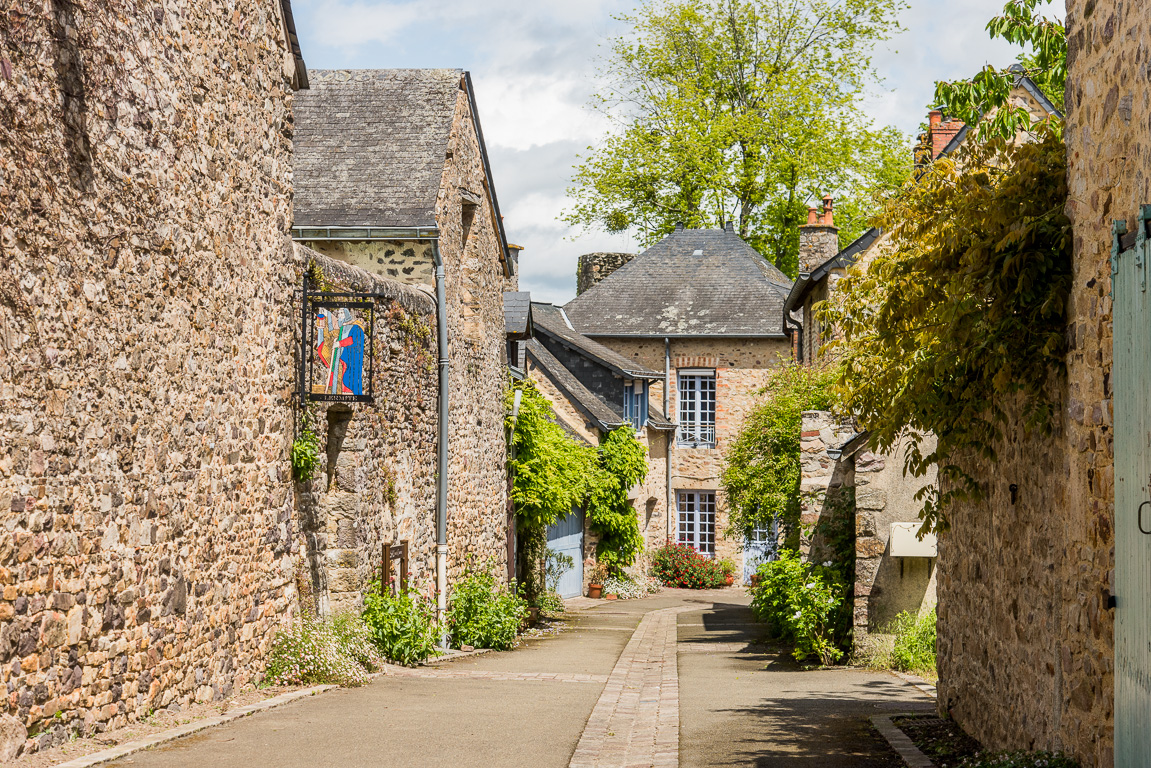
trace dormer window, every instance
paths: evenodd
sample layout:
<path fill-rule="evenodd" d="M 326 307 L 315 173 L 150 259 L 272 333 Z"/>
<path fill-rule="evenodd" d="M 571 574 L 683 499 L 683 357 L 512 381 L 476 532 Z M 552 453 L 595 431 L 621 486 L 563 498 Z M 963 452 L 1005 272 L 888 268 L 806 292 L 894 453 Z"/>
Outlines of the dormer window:
<path fill-rule="evenodd" d="M 637 432 L 647 423 L 648 401 L 647 389 L 644 381 L 624 381 L 624 393 L 623 412 L 625 421 L 629 421 Z"/>

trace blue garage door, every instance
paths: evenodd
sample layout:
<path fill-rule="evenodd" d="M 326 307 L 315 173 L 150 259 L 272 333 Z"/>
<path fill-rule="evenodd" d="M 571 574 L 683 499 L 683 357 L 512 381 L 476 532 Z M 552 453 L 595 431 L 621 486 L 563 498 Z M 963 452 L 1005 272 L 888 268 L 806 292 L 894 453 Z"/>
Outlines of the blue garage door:
<path fill-rule="evenodd" d="M 572 557 L 574 567 L 565 572 L 560 578 L 557 591 L 563 598 L 582 596 L 583 570 L 584 515 L 582 510 L 577 509 L 548 528 L 548 548 Z"/>

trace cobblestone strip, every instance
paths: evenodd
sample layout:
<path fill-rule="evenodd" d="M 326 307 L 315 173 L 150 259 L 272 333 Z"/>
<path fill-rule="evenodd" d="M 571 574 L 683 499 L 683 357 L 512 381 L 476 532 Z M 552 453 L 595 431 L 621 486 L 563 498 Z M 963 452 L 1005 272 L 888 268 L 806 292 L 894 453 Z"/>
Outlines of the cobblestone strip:
<path fill-rule="evenodd" d="M 890 745 L 900 756 L 908 768 L 934 768 L 934 764 L 912 741 L 905 733 L 892 722 L 892 718 L 900 715 L 876 715 L 871 718 L 873 724 L 878 732 L 887 740 Z"/>
<path fill-rule="evenodd" d="M 606 768 L 610 766 L 678 766 L 679 733 L 677 644 L 677 614 L 702 608 L 684 606 L 650 612 L 644 616 L 609 676 L 604 689 L 594 708 L 570 762 L 570 768 Z"/>
<path fill-rule="evenodd" d="M 384 674 L 389 677 L 419 678 L 428 679 L 467 679 L 505 681 L 533 681 L 587 683 L 604 683 L 609 679 L 606 675 L 536 672 L 503 672 L 464 670 L 452 670 L 432 668 L 410 668 L 392 665 L 384 665 Z"/>

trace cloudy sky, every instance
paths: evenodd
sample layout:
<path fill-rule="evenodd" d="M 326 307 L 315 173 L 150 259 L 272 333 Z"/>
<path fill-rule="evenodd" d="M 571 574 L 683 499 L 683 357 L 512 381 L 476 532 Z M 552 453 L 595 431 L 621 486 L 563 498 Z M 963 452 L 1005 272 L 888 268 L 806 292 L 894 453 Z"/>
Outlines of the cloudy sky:
<path fill-rule="evenodd" d="M 564 303 L 575 294 L 575 262 L 581 252 L 635 249 L 631 238 L 573 230 L 557 219 L 567 205 L 566 190 L 576 158 L 603 135 L 608 125 L 585 107 L 595 89 L 595 59 L 605 51 L 608 39 L 624 30 L 612 17 L 633 8 L 633 0 L 293 0 L 292 6 L 306 62 L 311 69 L 447 67 L 471 70 L 508 238 L 524 247 L 519 284 L 536 299 Z M 913 0 L 902 16 L 903 33 L 876 51 L 875 64 L 886 82 L 866 99 L 865 110 L 877 124 L 894 125 L 910 136 L 923 119 L 937 80 L 968 76 L 989 62 L 1003 67 L 1014 59 L 1015 51 L 1004 42 L 989 40 L 984 25 L 1002 9 L 1004 0 Z"/>

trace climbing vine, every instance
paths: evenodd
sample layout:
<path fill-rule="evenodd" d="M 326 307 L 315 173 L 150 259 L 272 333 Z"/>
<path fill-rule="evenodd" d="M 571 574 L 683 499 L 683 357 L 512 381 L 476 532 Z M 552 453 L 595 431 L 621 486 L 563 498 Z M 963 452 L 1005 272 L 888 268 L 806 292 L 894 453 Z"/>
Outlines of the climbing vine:
<path fill-rule="evenodd" d="M 611 570 L 617 571 L 632 564 L 644 546 L 635 509 L 628 498 L 628 491 L 646 478 L 648 467 L 646 449 L 635 437 L 634 431 L 629 424 L 609 432 L 601 441 L 599 469 L 590 488 L 587 508 L 592 530 L 600 534 L 601 538 L 597 545 L 597 559 Z"/>
<path fill-rule="evenodd" d="M 586 507 L 591 529 L 601 536 L 596 552 L 599 561 L 616 570 L 630 565 L 643 546 L 636 513 L 627 496 L 629 490 L 647 475 L 646 452 L 630 427 L 619 428 L 606 435 L 597 449 L 570 436 L 559 424 L 546 398 L 530 380 L 516 381 L 507 394 L 508 428 L 511 432 L 512 457 L 510 462 L 514 477 L 511 495 L 517 516 L 517 528 L 526 550 L 539 551 L 546 545 L 546 529 L 578 506 Z M 522 392 L 518 413 L 514 421 L 510 415 L 515 391 Z"/>
<path fill-rule="evenodd" d="M 834 402 L 833 388 L 838 372 L 835 368 L 787 364 L 773 373 L 725 455 L 721 479 L 730 509 L 730 534 L 741 538 L 757 527 L 775 520 L 789 520 L 797 516 L 801 470 L 800 443 L 803 410 L 828 410 Z"/>
<path fill-rule="evenodd" d="M 1072 232 L 1064 207 L 1067 199 L 1065 150 L 1058 128 L 1043 122 L 1033 127 L 1034 140 L 1018 144 L 1000 136 L 966 144 L 954 157 L 938 159 L 885 204 L 879 224 L 892 239 L 868 267 L 841 280 L 832 300 L 816 306 L 821 321 L 836 326 L 844 336 L 837 346 L 844 368 L 837 390 L 847 408 L 871 432 L 873 444 L 888 452 L 904 439 L 909 442 L 905 470 L 918 477 L 937 463 L 942 484 L 922 489 L 924 529 L 946 529 L 946 509 L 950 501 L 980 497 L 980 488 L 960 464 L 976 456 L 993 462 L 1006 426 L 1018 423 L 1029 429 L 1048 430 L 1058 406 L 1054 385 L 1064 370 L 1067 301 L 1070 288 Z M 938 437 L 937 448 L 928 450 L 922 437 L 930 433 Z"/>
<path fill-rule="evenodd" d="M 304 408 L 302 412 L 299 432 L 291 447 L 290 458 L 294 480 L 304 482 L 314 477 L 320 464 L 320 440 L 314 428 L 314 416 L 310 408 Z"/>

